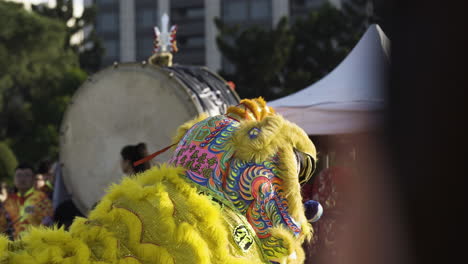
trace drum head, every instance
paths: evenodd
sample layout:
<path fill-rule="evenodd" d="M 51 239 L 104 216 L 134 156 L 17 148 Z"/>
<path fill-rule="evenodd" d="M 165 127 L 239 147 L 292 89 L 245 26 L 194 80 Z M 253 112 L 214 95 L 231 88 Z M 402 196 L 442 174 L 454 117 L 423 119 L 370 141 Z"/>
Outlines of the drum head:
<path fill-rule="evenodd" d="M 193 94 L 186 86 L 169 71 L 153 65 L 137 64 L 121 64 L 115 67 L 108 68 L 96 74 L 83 84 L 74 96 L 71 104 L 66 111 L 61 128 L 60 151 L 60 158 L 63 165 L 63 176 L 66 188 L 71 193 L 73 200 L 82 213 L 86 214 L 96 204 L 111 184 L 119 182 L 123 175 L 120 165 L 120 151 L 126 145 L 134 145 L 140 142 L 147 143 L 149 153 L 154 152 L 171 144 L 171 139 L 179 125 L 194 117 L 202 111 L 195 101 Z M 153 160 L 153 164 L 167 161 L 171 150 Z"/>

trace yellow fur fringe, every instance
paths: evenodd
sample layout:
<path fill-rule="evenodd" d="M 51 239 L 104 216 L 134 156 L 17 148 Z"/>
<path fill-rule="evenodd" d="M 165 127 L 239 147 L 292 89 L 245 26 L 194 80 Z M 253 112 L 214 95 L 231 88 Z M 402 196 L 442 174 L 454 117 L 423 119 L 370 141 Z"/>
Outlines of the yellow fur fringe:
<path fill-rule="evenodd" d="M 230 224 L 222 217 L 222 208 L 205 196 L 199 194 L 196 188 L 183 178 L 184 170 L 180 168 L 163 166 L 157 167 L 131 178 L 126 178 L 118 185 L 112 186 L 95 209 L 90 214 L 88 219 L 82 218 L 75 220 L 69 232 L 59 229 L 34 228 L 18 242 L 20 246 L 15 247 L 4 237 L 0 237 L 0 259 L 2 264 L 13 263 L 145 263 L 198 263 L 203 264 L 240 263 L 264 263 L 260 246 L 256 245 L 247 254 L 237 250 L 232 246 Z"/>

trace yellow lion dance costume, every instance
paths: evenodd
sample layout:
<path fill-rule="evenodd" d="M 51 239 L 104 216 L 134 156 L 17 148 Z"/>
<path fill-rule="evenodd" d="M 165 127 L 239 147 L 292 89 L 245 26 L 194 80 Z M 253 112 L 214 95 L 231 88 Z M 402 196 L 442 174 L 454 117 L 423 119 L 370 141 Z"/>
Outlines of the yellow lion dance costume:
<path fill-rule="evenodd" d="M 312 229 L 305 216 L 300 193 L 300 183 L 308 180 L 312 173 L 316 155 L 315 147 L 303 130 L 279 116 L 261 99 L 242 100 L 239 106 L 230 107 L 226 114 L 213 117 L 201 116 L 181 126 L 174 140 L 178 144 L 170 161 L 138 175 L 124 178 L 120 184 L 112 186 L 88 218 L 76 218 L 69 231 L 56 228 L 33 228 L 18 241 L 10 241 L 5 237 L 0 237 L 0 264 L 35 263 L 41 264 L 52 263 L 94 263 L 162 263 L 166 264 L 195 263 L 303 263 L 305 255 L 300 244 L 311 236 Z"/>

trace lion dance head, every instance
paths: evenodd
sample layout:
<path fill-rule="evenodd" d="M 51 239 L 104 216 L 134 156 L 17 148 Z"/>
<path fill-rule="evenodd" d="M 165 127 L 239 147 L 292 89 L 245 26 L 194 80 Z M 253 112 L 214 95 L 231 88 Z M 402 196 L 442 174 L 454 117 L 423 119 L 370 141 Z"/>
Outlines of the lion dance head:
<path fill-rule="evenodd" d="M 249 226 L 233 226 L 234 239 L 243 250 L 248 250 L 254 238 L 260 242 L 263 253 L 272 263 L 303 263 L 304 255 L 301 244 L 311 236 L 312 229 L 304 213 L 301 194 L 301 184 L 307 181 L 312 175 L 316 160 L 316 149 L 303 130 L 274 112 L 272 108 L 267 106 L 262 98 L 242 100 L 239 105 L 230 107 L 225 115 L 210 117 L 203 115 L 181 126 L 174 141 L 179 143 L 169 163 L 185 167 L 188 180 L 196 184 L 200 190 L 241 217 L 245 218 Z"/>

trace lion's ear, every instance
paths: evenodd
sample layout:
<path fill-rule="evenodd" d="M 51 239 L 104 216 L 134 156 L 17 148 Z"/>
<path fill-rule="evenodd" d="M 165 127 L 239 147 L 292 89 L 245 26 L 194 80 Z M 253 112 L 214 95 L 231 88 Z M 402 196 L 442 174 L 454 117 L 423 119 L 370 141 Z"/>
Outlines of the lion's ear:
<path fill-rule="evenodd" d="M 199 115 L 191 120 L 186 122 L 177 128 L 176 134 L 172 139 L 172 143 L 175 144 L 179 142 L 190 128 L 197 123 L 209 117 L 207 113 L 202 113 Z"/>
<path fill-rule="evenodd" d="M 263 161 L 268 157 L 274 154 L 278 149 L 278 145 L 274 141 L 280 136 L 284 121 L 284 119 L 277 115 L 265 117 L 262 121 L 243 121 L 240 127 L 233 137 L 233 144 L 236 151 L 236 157 L 245 160 Z"/>

